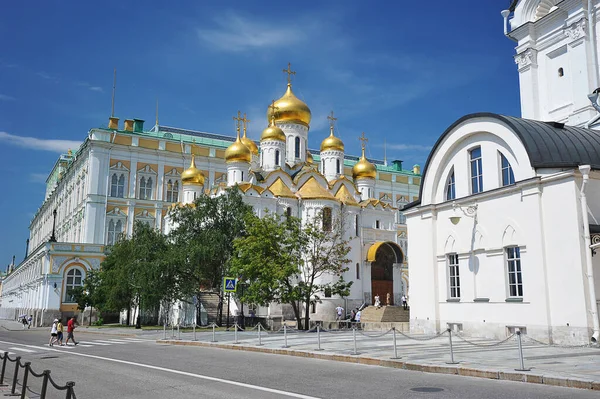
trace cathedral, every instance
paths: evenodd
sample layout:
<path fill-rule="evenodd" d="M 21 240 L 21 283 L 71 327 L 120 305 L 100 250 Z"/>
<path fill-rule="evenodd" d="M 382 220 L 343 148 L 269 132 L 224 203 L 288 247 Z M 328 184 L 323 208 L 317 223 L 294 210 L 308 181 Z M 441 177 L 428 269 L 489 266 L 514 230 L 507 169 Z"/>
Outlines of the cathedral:
<path fill-rule="evenodd" d="M 311 310 L 311 319 L 333 319 L 335 306 L 341 305 L 347 309 L 372 303 L 374 295 L 386 296 L 389 292 L 392 303 L 399 303 L 400 297 L 408 292 L 407 235 L 404 214 L 398 209 L 417 198 L 421 179 L 418 164 L 409 170 L 403 169 L 401 161 L 366 159 L 367 137 L 361 136 L 362 150 L 360 157 L 346 154 L 344 143 L 336 132 L 334 113 L 329 114 L 329 132 L 310 132 L 323 138 L 319 150 L 309 149 L 308 138 L 312 114 L 308 105 L 293 93 L 291 77 L 296 74 L 288 63 L 287 82 L 283 96 L 267 106 L 265 125 L 257 144 L 248 137 L 248 118 L 240 112 L 234 117 L 237 127 L 235 137 L 164 126 L 157 122 L 149 131 L 143 128 L 144 120 L 127 118 L 121 128 L 117 117 L 110 117 L 108 128 L 92 128 L 79 149 L 60 156 L 49 175 L 45 200 L 31 222 L 26 258 L 4 279 L 0 317 L 15 317 L 21 313 L 34 314 L 35 323 L 44 324 L 60 314 L 69 315 L 77 311 L 70 291 L 83 284 L 87 271 L 100 267 L 106 245 L 112 245 L 120 234 L 131 234 L 136 219 L 167 233 L 173 228 L 169 219 L 169 209 L 174 203 L 189 204 L 202 195 L 218 195 L 228 187 L 237 187 L 259 217 L 266 212 L 293 215 L 306 221 L 322 211 L 325 221 L 342 214 L 345 222 L 344 238 L 350 242 L 349 265 L 343 279 L 353 282 L 350 295 L 345 298 L 328 297 L 325 292 Z M 284 316 L 281 307 L 271 306 L 254 310 L 257 316 L 276 319 Z M 196 317 L 183 316 L 189 323 Z M 232 301 L 233 311 L 239 305 Z"/>

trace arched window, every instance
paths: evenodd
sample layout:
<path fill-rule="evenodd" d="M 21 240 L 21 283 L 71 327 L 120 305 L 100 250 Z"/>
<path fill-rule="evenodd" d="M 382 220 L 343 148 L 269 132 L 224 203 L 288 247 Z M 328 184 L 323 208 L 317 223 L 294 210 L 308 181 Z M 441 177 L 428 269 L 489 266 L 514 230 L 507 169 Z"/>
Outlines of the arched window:
<path fill-rule="evenodd" d="M 359 215 L 357 213 L 355 216 L 355 233 L 356 237 L 359 237 L 360 233 L 359 219 Z"/>
<path fill-rule="evenodd" d="M 299 158 L 300 156 L 300 137 L 296 137 L 295 140 L 295 158 Z"/>
<path fill-rule="evenodd" d="M 125 178 L 125 175 L 123 174 L 121 174 L 118 181 L 117 188 L 117 197 L 122 198 L 124 198 Z"/>
<path fill-rule="evenodd" d="M 331 231 L 332 229 L 332 210 L 330 207 L 326 207 L 324 208 L 323 209 L 323 216 L 322 214 L 323 222 L 323 230 L 326 231 Z"/>
<path fill-rule="evenodd" d="M 169 179 L 167 183 L 166 201 L 169 202 L 177 202 L 179 198 L 179 184 L 177 180 L 176 179 L 173 183 L 173 180 Z"/>
<path fill-rule="evenodd" d="M 515 180 L 513 171 L 511 166 L 509 162 L 506 158 L 502 153 L 500 153 L 501 159 L 501 164 L 502 182 L 502 186 L 507 186 L 515 183 Z"/>
<path fill-rule="evenodd" d="M 73 293 L 74 288 L 83 286 L 83 272 L 78 268 L 71 268 L 66 275 L 65 293 L 64 302 L 67 303 L 74 303 L 75 299 Z"/>
<path fill-rule="evenodd" d="M 356 263 L 356 278 L 357 280 L 360 279 L 360 264 L 358 263 Z"/>
<path fill-rule="evenodd" d="M 113 174 L 111 180 L 111 186 L 110 195 L 111 197 L 115 197 L 117 196 L 118 178 L 117 174 Z"/>
<path fill-rule="evenodd" d="M 279 150 L 276 150 L 275 153 L 275 165 L 278 166 L 279 166 L 280 158 L 280 154 Z"/>
<path fill-rule="evenodd" d="M 286 217 L 291 217 L 292 215 L 292 209 L 291 207 L 287 207 L 286 210 Z"/>
<path fill-rule="evenodd" d="M 109 221 L 108 228 L 106 244 L 109 245 L 113 245 L 118 241 L 119 237 L 123 230 L 123 224 L 122 220 L 116 220 L 112 219 Z"/>
<path fill-rule="evenodd" d="M 336 173 L 339 174 L 340 174 L 340 160 L 338 159 L 336 159 Z"/>
<path fill-rule="evenodd" d="M 242 170 L 241 175 L 241 181 L 244 181 L 244 173 Z"/>
<path fill-rule="evenodd" d="M 140 181 L 139 198 L 144 200 L 149 199 L 151 199 L 152 195 L 152 178 L 150 177 L 146 178 L 141 176 Z"/>
<path fill-rule="evenodd" d="M 448 178 L 446 188 L 446 200 L 453 200 L 456 198 L 455 185 L 455 175 L 454 170 L 452 170 L 449 177 Z"/>

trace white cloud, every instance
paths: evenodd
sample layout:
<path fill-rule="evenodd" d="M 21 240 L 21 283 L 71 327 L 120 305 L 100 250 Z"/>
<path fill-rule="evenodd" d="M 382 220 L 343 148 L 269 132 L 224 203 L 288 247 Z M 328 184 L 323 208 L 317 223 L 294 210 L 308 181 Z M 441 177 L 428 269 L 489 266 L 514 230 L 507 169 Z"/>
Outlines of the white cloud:
<path fill-rule="evenodd" d="M 76 85 L 82 87 L 84 87 L 90 90 L 90 91 L 94 91 L 103 93 L 104 92 L 102 87 L 98 86 L 92 86 L 90 83 L 86 82 L 77 82 Z"/>
<path fill-rule="evenodd" d="M 17 100 L 13 97 L 8 95 L 0 94 L 0 101 L 14 101 Z"/>
<path fill-rule="evenodd" d="M 252 21 L 234 13 L 230 13 L 222 17 L 214 19 L 218 27 L 213 29 L 198 29 L 197 33 L 200 40 L 222 51 L 239 52 L 257 49 L 262 49 L 277 48 L 291 45 L 306 40 L 306 35 L 303 30 L 298 27 L 290 26 L 282 26 L 267 20 L 260 22 Z"/>
<path fill-rule="evenodd" d="M 41 72 L 37 72 L 36 75 L 44 79 L 54 81 L 58 81 L 58 78 L 43 71 L 39 71 Z"/>
<path fill-rule="evenodd" d="M 29 181 L 36 183 L 45 183 L 47 179 L 47 174 L 41 173 L 30 173 L 29 177 Z"/>
<path fill-rule="evenodd" d="M 102 87 L 96 86 L 90 86 L 89 89 L 90 90 L 92 91 L 103 92 L 103 91 Z"/>
<path fill-rule="evenodd" d="M 433 147 L 428 145 L 408 144 L 386 144 L 385 147 L 389 150 L 404 150 L 425 151 L 430 151 Z M 383 144 L 379 144 L 376 146 L 382 147 L 385 145 Z"/>
<path fill-rule="evenodd" d="M 0 141 L 3 141 L 9 144 L 24 148 L 36 150 L 48 151 L 58 153 L 66 153 L 68 149 L 77 149 L 80 147 L 81 143 L 77 141 L 67 140 L 47 139 L 43 139 L 13 135 L 5 132 L 0 131 Z"/>

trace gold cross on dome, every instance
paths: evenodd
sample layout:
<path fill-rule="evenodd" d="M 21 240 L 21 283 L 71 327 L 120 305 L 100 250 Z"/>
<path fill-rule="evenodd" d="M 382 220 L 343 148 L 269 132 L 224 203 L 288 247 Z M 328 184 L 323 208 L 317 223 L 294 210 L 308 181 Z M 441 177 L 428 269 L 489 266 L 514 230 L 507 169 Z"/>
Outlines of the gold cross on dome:
<path fill-rule="evenodd" d="M 330 115 L 327 116 L 327 118 L 330 122 L 330 127 L 333 129 L 335 122 L 339 118 L 335 118 L 334 116 L 334 112 L 332 110 L 330 114 Z"/>
<path fill-rule="evenodd" d="M 270 106 L 267 108 L 270 108 L 272 112 L 272 118 L 270 119 L 275 119 L 275 117 L 276 111 L 280 108 L 275 105 L 275 100 L 272 100 L 272 102 Z"/>
<path fill-rule="evenodd" d="M 283 69 L 283 72 L 288 74 L 287 80 L 289 85 L 290 83 L 291 85 L 291 75 L 295 75 L 296 73 L 296 71 L 292 71 L 291 68 L 291 63 L 288 63 L 288 65 L 287 69 Z"/>
<path fill-rule="evenodd" d="M 247 120 L 246 113 L 244 113 L 244 115 L 242 119 L 241 120 L 243 124 L 243 129 L 244 135 L 246 134 L 247 124 L 252 121 L 248 119 Z"/>
<path fill-rule="evenodd" d="M 364 150 L 366 146 L 366 142 L 368 142 L 368 140 L 365 136 L 365 134 L 366 133 L 362 132 L 362 136 L 358 138 L 361 142 L 361 146 L 363 150 Z"/>
<path fill-rule="evenodd" d="M 235 115 L 233 118 L 234 121 L 236 121 L 236 127 L 239 132 L 240 127 L 240 123 L 243 119 L 241 117 L 241 111 L 238 110 L 237 117 Z"/>

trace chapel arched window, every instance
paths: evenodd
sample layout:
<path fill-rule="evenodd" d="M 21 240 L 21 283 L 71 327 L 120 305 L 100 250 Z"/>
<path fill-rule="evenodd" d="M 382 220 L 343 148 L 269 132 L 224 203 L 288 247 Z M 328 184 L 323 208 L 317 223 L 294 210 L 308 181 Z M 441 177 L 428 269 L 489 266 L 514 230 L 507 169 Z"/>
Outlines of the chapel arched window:
<path fill-rule="evenodd" d="M 73 291 L 75 288 L 83 286 L 83 274 L 81 270 L 77 268 L 71 268 L 67 273 L 66 278 L 64 303 L 75 303 L 75 298 L 73 294 Z"/>
<path fill-rule="evenodd" d="M 275 153 L 275 165 L 278 166 L 279 166 L 280 153 L 279 150 L 276 150 Z"/>
<path fill-rule="evenodd" d="M 300 137 L 296 137 L 295 140 L 295 158 L 299 158 L 300 156 Z"/>
<path fill-rule="evenodd" d="M 323 220 L 322 223 L 324 232 L 325 231 L 331 231 L 332 229 L 332 208 L 328 207 L 324 207 L 326 208 L 323 208 L 323 212 L 322 216 Z"/>

